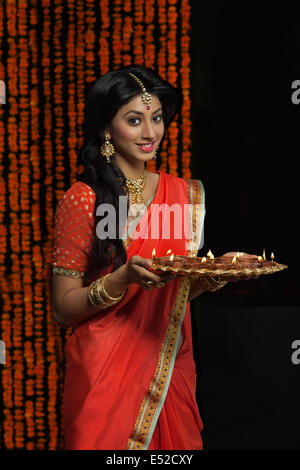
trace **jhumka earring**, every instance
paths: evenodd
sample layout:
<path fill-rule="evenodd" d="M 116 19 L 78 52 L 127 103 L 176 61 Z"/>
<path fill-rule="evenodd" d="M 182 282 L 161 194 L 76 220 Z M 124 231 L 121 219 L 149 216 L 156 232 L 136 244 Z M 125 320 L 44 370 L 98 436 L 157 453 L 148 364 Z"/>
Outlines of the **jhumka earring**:
<path fill-rule="evenodd" d="M 143 92 L 142 96 L 142 100 L 145 105 L 146 105 L 146 109 L 149 110 L 152 99 L 152 98 L 151 94 L 147 92 L 145 87 L 139 78 L 137 77 L 133 74 L 129 72 L 127 73 L 134 78 L 140 86 Z"/>
<path fill-rule="evenodd" d="M 111 142 L 109 140 L 106 134 L 105 135 L 105 143 L 101 145 L 100 152 L 103 157 L 106 157 L 107 163 L 110 163 L 111 159 L 115 152 L 115 148 Z"/>
<path fill-rule="evenodd" d="M 157 159 L 157 148 L 154 152 L 154 154 L 152 158 L 152 160 L 156 161 Z"/>

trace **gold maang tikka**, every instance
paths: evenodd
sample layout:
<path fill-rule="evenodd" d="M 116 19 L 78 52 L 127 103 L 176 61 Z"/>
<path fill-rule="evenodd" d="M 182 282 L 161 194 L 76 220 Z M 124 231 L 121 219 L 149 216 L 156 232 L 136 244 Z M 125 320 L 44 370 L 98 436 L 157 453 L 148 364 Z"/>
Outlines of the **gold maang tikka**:
<path fill-rule="evenodd" d="M 146 105 L 146 109 L 148 110 L 150 109 L 150 105 L 152 101 L 152 97 L 150 93 L 147 92 L 145 87 L 139 78 L 137 77 L 132 73 L 128 72 L 128 74 L 134 78 L 140 86 L 143 92 L 142 96 L 142 100 L 145 105 Z"/>
<path fill-rule="evenodd" d="M 128 191 L 128 192 L 132 194 L 132 205 L 140 205 L 144 206 L 145 202 L 144 198 L 142 194 L 142 190 L 144 189 L 146 181 L 146 172 L 145 167 L 143 173 L 141 177 L 135 180 L 131 178 L 125 178 L 125 185 Z M 128 72 L 129 75 L 137 81 L 142 90 L 142 100 L 145 105 L 147 110 L 150 110 L 150 105 L 152 101 L 152 97 L 150 93 L 148 93 L 144 85 L 139 78 L 132 73 Z M 143 209 L 140 209 L 139 212 L 143 212 Z"/>

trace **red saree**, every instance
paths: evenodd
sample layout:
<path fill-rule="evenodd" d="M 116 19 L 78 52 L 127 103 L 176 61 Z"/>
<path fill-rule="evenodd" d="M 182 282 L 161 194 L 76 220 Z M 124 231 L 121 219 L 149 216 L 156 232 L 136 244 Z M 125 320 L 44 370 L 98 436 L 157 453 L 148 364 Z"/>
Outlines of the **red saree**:
<path fill-rule="evenodd" d="M 65 449 L 88 450 L 120 450 L 124 449 L 187 450 L 202 449 L 201 431 L 203 427 L 195 398 L 196 376 L 192 347 L 189 295 L 190 280 L 184 276 L 168 282 L 164 287 L 147 290 L 136 284 L 131 284 L 120 302 L 77 325 L 65 346 L 66 370 L 63 400 L 63 420 L 65 440 Z M 195 237 L 188 239 L 184 230 L 182 238 L 176 238 L 172 221 L 169 238 L 165 237 L 160 228 L 160 238 L 127 238 L 125 244 L 128 259 L 137 254 L 142 257 L 151 258 L 154 247 L 158 256 L 164 256 L 170 248 L 174 254 L 192 255 L 198 252 L 203 230 L 204 208 L 204 191 L 200 181 L 180 178 L 159 171 L 160 177 L 156 193 L 136 228 L 137 233 L 142 223 L 148 220 L 149 233 L 154 218 L 151 208 L 158 204 L 178 204 L 183 208 L 185 203 L 190 205 L 188 224 Z M 82 276 L 86 270 L 94 226 L 93 215 L 95 196 L 91 188 L 82 182 L 77 182 L 67 191 L 57 207 L 55 219 L 53 266 L 67 275 Z M 160 227 L 165 227 L 167 212 L 163 212 Z M 99 271 L 99 276 L 112 270 Z"/>

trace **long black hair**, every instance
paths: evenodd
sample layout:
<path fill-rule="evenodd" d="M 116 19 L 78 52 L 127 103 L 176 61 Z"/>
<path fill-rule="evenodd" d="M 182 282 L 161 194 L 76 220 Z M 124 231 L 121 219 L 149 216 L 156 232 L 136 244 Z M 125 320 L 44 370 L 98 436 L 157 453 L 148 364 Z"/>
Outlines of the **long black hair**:
<path fill-rule="evenodd" d="M 131 72 L 139 78 L 149 93 L 158 97 L 162 105 L 162 113 L 165 130 L 169 125 L 179 108 L 182 98 L 180 92 L 160 77 L 149 67 L 131 65 L 120 69 L 111 71 L 96 79 L 88 92 L 84 125 L 84 138 L 85 142 L 80 155 L 80 159 L 85 169 L 84 173 L 78 179 L 91 187 L 94 191 L 96 199 L 94 215 L 96 224 L 105 216 L 96 216 L 95 212 L 99 204 L 104 203 L 112 204 L 115 208 L 116 214 L 116 234 L 119 234 L 119 196 L 127 196 L 123 189 L 125 182 L 125 174 L 115 165 L 113 156 L 109 164 L 100 153 L 100 148 L 105 140 L 105 131 L 120 108 L 142 92 L 141 87 L 127 72 Z M 93 245 L 90 256 L 89 274 L 95 273 L 108 265 L 113 264 L 113 271 L 126 262 L 127 254 L 121 238 L 111 239 L 113 238 L 99 239 L 95 232 Z"/>

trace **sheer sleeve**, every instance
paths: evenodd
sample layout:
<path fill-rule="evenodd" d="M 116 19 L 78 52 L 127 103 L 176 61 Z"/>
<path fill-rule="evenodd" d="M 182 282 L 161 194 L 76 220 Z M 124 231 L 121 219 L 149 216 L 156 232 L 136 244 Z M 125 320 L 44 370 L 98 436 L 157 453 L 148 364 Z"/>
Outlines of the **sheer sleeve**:
<path fill-rule="evenodd" d="M 199 187 L 199 192 L 200 196 L 196 203 L 198 204 L 199 209 L 200 213 L 198 225 L 199 235 L 199 239 L 198 252 L 204 245 L 204 223 L 206 211 L 205 200 L 205 190 L 203 184 L 201 180 L 193 180 L 196 181 Z"/>
<path fill-rule="evenodd" d="M 89 257 L 93 244 L 95 231 L 94 222 L 95 224 L 94 216 L 95 194 L 93 190 L 89 186 L 82 182 L 76 182 L 67 190 L 57 206 L 54 219 L 54 235 L 52 265 L 54 273 L 60 274 L 75 278 L 83 277 L 87 270 L 89 261 Z"/>
<path fill-rule="evenodd" d="M 189 199 L 194 209 L 190 213 L 190 222 L 192 237 L 189 248 L 191 254 L 197 255 L 204 244 L 204 222 L 206 210 L 205 205 L 205 192 L 204 187 L 201 180 L 195 179 L 186 179 L 188 186 Z"/>

